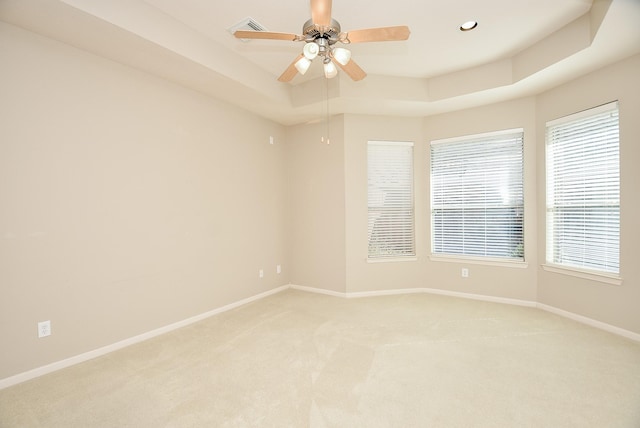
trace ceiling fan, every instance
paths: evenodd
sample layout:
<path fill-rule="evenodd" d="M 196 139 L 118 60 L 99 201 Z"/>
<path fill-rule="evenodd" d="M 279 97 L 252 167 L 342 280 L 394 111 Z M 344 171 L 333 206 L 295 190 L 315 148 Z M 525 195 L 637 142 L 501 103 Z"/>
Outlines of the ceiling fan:
<path fill-rule="evenodd" d="M 322 58 L 323 65 L 326 78 L 331 78 L 337 76 L 336 64 L 355 81 L 363 79 L 367 74 L 351 58 L 351 52 L 345 48 L 333 46 L 339 42 L 344 44 L 355 43 L 385 41 L 398 41 L 408 39 L 411 30 L 406 26 L 397 26 L 357 30 L 346 32 L 341 32 L 340 23 L 331 17 L 332 0 L 310 0 L 311 8 L 311 18 L 303 26 L 302 35 L 287 33 L 260 31 L 245 31 L 239 30 L 234 33 L 235 37 L 242 39 L 265 39 L 274 40 L 305 41 L 303 52 L 289 66 L 277 80 L 284 82 L 289 82 L 299 73 L 304 75 L 310 66 L 312 60 L 318 57 Z"/>

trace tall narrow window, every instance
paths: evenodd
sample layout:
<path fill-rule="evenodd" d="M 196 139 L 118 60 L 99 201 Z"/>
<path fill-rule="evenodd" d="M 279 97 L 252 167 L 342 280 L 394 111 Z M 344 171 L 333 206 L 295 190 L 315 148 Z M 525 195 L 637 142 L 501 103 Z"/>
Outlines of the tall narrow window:
<path fill-rule="evenodd" d="M 389 142 L 376 142 L 368 142 L 368 258 L 373 259 L 415 257 L 414 230 L 413 164 L 413 143 Z"/>
<path fill-rule="evenodd" d="M 619 158 L 619 123 L 617 101 L 547 123 L 546 168 L 547 189 L 546 258 L 548 263 L 609 273 L 619 273 L 620 181 Z"/>
<path fill-rule="evenodd" d="M 431 198 L 432 254 L 443 255 L 517 260 L 524 261 L 524 232 L 523 228 L 524 206 L 523 183 L 523 129 L 519 129 L 431 142 Z"/>

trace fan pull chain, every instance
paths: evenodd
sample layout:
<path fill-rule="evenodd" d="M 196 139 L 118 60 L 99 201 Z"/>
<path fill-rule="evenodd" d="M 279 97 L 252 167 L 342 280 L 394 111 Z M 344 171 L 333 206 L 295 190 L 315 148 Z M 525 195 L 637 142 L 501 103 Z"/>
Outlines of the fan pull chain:
<path fill-rule="evenodd" d="M 325 140 L 325 136 L 321 137 L 321 141 L 324 145 L 325 142 L 328 146 L 330 143 L 330 128 L 329 105 L 329 79 L 325 77 L 325 90 L 326 120 L 326 142 Z"/>

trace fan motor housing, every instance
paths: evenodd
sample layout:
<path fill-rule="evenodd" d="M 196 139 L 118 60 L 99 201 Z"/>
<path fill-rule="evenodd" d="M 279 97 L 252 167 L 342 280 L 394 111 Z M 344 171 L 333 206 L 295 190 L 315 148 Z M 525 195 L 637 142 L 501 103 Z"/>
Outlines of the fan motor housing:
<path fill-rule="evenodd" d="M 303 27 L 303 35 L 305 35 L 308 41 L 312 41 L 317 39 L 322 38 L 326 39 L 329 43 L 331 45 L 337 42 L 339 39 L 338 37 L 341 31 L 341 27 L 338 21 L 331 19 L 331 24 L 328 26 L 319 26 L 313 23 L 313 21 L 311 20 L 306 21 Z"/>

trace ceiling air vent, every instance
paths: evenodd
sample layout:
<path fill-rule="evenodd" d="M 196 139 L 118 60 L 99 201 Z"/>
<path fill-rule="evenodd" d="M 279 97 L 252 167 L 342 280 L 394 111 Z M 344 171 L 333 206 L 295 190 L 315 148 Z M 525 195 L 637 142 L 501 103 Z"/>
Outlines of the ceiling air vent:
<path fill-rule="evenodd" d="M 237 30 L 250 31 L 267 31 L 265 27 L 250 17 L 248 17 L 243 20 L 229 28 L 228 29 L 229 33 L 234 34 Z M 251 39 L 239 39 L 244 42 L 249 42 Z"/>

